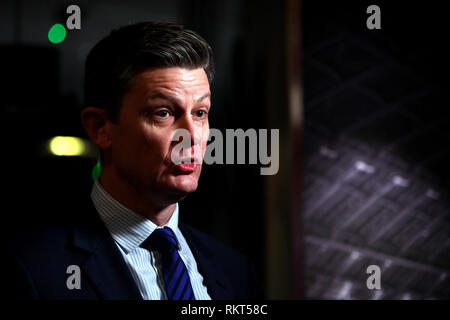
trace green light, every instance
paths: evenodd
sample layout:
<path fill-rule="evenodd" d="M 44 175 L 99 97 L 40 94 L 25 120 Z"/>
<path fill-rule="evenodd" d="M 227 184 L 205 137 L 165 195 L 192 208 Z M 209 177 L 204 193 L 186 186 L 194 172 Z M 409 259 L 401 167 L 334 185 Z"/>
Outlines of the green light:
<path fill-rule="evenodd" d="M 62 42 L 66 37 L 66 31 L 65 27 L 61 24 L 54 24 L 50 29 L 48 33 L 48 37 L 49 41 L 56 44 Z"/>
<path fill-rule="evenodd" d="M 98 154 L 98 156 L 97 161 L 92 170 L 92 180 L 94 181 L 101 176 L 102 171 L 101 162 L 100 154 Z"/>
<path fill-rule="evenodd" d="M 49 148 L 50 152 L 54 155 L 61 156 L 79 156 L 83 155 L 87 148 L 86 142 L 81 138 L 66 136 L 56 136 L 50 140 L 49 144 Z"/>

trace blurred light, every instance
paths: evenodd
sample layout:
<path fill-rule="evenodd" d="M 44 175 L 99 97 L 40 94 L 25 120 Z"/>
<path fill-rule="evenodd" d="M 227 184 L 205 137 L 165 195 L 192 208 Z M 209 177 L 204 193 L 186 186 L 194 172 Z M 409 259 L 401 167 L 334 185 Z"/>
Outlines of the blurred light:
<path fill-rule="evenodd" d="M 351 299 L 350 293 L 352 288 L 352 283 L 348 282 L 346 282 L 341 289 L 338 294 L 337 299 Z"/>
<path fill-rule="evenodd" d="M 79 156 L 83 155 L 87 149 L 87 143 L 82 139 L 77 137 L 63 136 L 57 136 L 52 138 L 49 142 L 49 149 L 51 154 L 59 156 Z"/>
<path fill-rule="evenodd" d="M 321 155 L 329 158 L 334 159 L 337 157 L 337 152 L 333 150 L 328 148 L 325 146 L 321 146 L 320 149 L 320 153 Z"/>
<path fill-rule="evenodd" d="M 360 253 L 356 251 L 352 251 L 350 259 L 351 258 L 352 260 L 356 260 L 359 259 L 360 255 Z"/>
<path fill-rule="evenodd" d="M 378 290 L 374 290 L 373 299 L 374 300 L 379 300 L 383 295 L 383 291 L 380 289 L 376 289 Z"/>
<path fill-rule="evenodd" d="M 426 193 L 426 197 L 427 195 L 428 197 L 436 200 L 439 199 L 439 192 L 436 191 L 432 189 L 428 189 Z"/>
<path fill-rule="evenodd" d="M 384 267 L 388 268 L 389 267 L 392 265 L 392 261 L 390 259 L 386 259 L 384 262 Z"/>
<path fill-rule="evenodd" d="M 375 167 L 371 165 L 364 163 L 366 162 L 361 161 L 357 161 L 355 164 L 356 169 L 359 171 L 361 171 L 369 174 L 373 174 L 375 171 Z"/>
<path fill-rule="evenodd" d="M 406 179 L 399 176 L 394 176 L 392 182 L 393 180 L 394 185 L 400 186 L 403 187 L 408 187 L 409 185 L 409 181 Z"/>
<path fill-rule="evenodd" d="M 51 43 L 55 43 L 56 44 L 62 42 L 66 37 L 66 31 L 65 27 L 61 24 L 54 24 L 49 30 L 48 34 L 48 38 Z"/>
<path fill-rule="evenodd" d="M 402 300 L 411 300 L 412 297 L 411 296 L 409 293 L 405 293 L 402 297 Z"/>

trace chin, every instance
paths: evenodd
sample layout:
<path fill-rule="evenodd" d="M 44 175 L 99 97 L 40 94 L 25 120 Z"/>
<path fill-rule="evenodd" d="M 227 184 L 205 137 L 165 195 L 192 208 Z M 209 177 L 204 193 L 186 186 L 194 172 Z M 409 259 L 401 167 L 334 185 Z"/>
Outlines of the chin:
<path fill-rule="evenodd" d="M 178 187 L 178 188 L 180 191 L 188 194 L 193 192 L 196 191 L 198 185 L 196 181 L 195 183 L 186 183 L 179 186 Z"/>
<path fill-rule="evenodd" d="M 188 176 L 185 176 L 181 177 L 176 177 L 173 182 L 175 182 L 169 187 L 173 194 L 176 194 L 180 196 L 185 197 L 189 194 L 195 191 L 196 191 L 198 184 L 198 180 L 196 177 Z"/>

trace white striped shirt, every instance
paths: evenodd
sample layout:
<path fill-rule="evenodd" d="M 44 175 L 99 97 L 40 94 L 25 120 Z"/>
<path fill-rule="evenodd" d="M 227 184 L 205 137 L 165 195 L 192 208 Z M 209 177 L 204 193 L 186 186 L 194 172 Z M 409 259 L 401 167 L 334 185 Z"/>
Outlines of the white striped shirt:
<path fill-rule="evenodd" d="M 176 236 L 180 246 L 179 253 L 187 268 L 193 290 L 196 300 L 209 300 L 211 299 L 207 292 L 207 288 L 203 285 L 203 278 L 199 271 L 194 257 L 187 243 L 178 226 L 178 213 L 179 215 L 178 202 L 171 217 L 165 226 L 158 226 L 146 218 L 132 211 L 121 204 L 111 197 L 103 188 L 97 179 L 94 183 L 91 193 L 91 197 L 95 207 L 110 233 L 121 253 L 133 277 L 144 300 L 166 300 L 167 297 L 165 292 L 159 253 L 147 250 L 139 246 L 155 229 L 167 226 L 173 230 Z"/>

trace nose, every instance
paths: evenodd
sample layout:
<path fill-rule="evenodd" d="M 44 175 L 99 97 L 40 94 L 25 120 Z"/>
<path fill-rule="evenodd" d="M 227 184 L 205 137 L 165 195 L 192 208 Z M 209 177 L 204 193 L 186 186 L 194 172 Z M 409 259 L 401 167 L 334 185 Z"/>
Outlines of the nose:
<path fill-rule="evenodd" d="M 201 128 L 198 128 L 195 124 L 194 120 L 192 118 L 189 114 L 184 114 L 179 120 L 179 126 L 178 128 L 184 129 L 188 131 L 190 136 L 190 142 L 191 146 L 195 146 L 199 144 L 201 139 Z"/>

